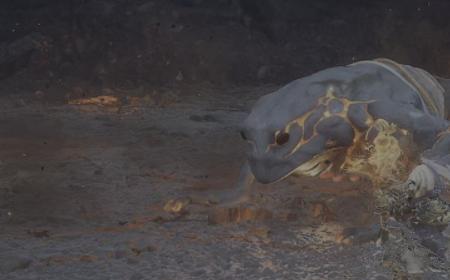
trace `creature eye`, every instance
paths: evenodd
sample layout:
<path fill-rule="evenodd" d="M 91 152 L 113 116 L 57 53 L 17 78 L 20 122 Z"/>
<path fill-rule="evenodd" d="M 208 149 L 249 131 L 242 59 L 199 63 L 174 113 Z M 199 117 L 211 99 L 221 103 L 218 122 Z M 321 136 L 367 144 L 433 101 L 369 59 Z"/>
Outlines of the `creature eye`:
<path fill-rule="evenodd" d="M 282 145 L 288 142 L 289 141 L 289 137 L 290 137 L 289 133 L 283 132 L 279 132 L 281 133 L 278 133 L 275 140 L 277 145 Z"/>
<path fill-rule="evenodd" d="M 244 132 L 242 131 L 240 131 L 241 138 L 244 140 L 247 140 L 247 138 Z"/>

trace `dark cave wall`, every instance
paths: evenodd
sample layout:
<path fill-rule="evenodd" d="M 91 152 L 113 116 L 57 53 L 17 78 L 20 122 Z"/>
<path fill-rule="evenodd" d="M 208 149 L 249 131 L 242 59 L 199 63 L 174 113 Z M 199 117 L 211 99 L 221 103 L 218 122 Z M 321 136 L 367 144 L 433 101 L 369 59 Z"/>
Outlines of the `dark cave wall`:
<path fill-rule="evenodd" d="M 208 82 L 222 85 L 237 84 L 282 83 L 330 66 L 349 63 L 356 60 L 383 56 L 425 68 L 432 72 L 443 76 L 450 75 L 450 27 L 447 15 L 450 10 L 450 1 L 358 1 L 354 0 L 334 1 L 217 0 L 213 1 L 200 0 L 144 1 L 119 0 L 105 1 L 98 0 L 46 1 L 42 0 L 18 1 L 7 0 L 0 3 L 0 79 L 9 79 L 18 73 L 25 73 L 32 80 L 50 83 L 67 80 L 79 80 L 91 85 L 132 88 L 144 84 L 162 86 L 184 83 Z"/>

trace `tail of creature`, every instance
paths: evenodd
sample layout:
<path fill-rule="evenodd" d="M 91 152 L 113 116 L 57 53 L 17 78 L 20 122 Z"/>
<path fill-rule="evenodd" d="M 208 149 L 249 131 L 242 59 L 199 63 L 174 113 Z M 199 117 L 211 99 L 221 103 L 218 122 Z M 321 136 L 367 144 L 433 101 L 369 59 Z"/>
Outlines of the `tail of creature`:
<path fill-rule="evenodd" d="M 450 120 L 450 79 L 443 78 L 436 76 L 435 77 L 436 79 L 441 85 L 444 89 L 445 111 L 447 120 Z"/>

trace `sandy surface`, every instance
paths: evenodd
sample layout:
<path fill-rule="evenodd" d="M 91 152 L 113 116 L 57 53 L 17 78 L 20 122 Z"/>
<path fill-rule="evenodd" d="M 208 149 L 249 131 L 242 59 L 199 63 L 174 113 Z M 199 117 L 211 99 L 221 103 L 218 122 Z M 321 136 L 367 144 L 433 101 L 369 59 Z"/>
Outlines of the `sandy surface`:
<path fill-rule="evenodd" d="M 209 224 L 207 219 L 214 207 L 191 205 L 180 215 L 170 215 L 161 209 L 169 199 L 189 195 L 220 195 L 230 189 L 237 178 L 244 154 L 237 127 L 246 115 L 246 111 L 257 97 L 270 91 L 271 87 L 218 90 L 209 88 L 185 89 L 179 97 L 162 102 L 145 97 L 121 97 L 120 106 L 49 104 L 42 100 L 6 98 L 1 102 L 0 125 L 0 226 L 0 279 L 284 279 L 393 279 L 393 271 L 385 262 L 384 249 L 376 245 L 372 236 L 350 243 L 343 239 L 343 229 L 372 224 L 370 187 L 369 183 L 337 183 L 297 177 L 272 185 L 257 185 L 252 204 L 254 211 L 265 211 L 271 214 L 249 222 Z M 449 279 L 444 274 L 437 274 L 428 279 Z M 161 93 L 162 97 L 171 96 L 168 90 Z"/>

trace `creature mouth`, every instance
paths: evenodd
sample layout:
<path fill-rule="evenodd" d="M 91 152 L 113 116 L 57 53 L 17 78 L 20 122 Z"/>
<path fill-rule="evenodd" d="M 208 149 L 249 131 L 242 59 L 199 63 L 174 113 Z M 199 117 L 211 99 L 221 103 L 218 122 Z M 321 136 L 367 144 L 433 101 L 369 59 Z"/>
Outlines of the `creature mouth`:
<path fill-rule="evenodd" d="M 333 163 L 328 160 L 317 162 L 313 159 L 312 159 L 295 169 L 294 173 L 296 173 L 309 176 L 318 176 L 323 173 L 330 170 L 333 166 Z"/>
<path fill-rule="evenodd" d="M 337 149 L 330 149 L 323 153 L 317 155 L 308 161 L 302 164 L 293 171 L 293 173 L 314 177 L 319 175 L 330 170 L 335 166 L 336 160 L 342 149 L 335 148 Z"/>

